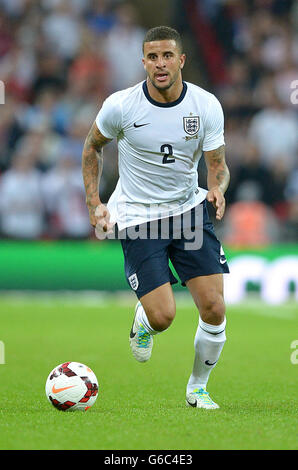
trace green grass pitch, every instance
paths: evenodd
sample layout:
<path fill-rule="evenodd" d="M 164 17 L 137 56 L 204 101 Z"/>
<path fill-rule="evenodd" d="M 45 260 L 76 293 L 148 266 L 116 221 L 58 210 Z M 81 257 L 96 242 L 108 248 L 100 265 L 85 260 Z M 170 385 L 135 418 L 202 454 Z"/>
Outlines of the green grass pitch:
<path fill-rule="evenodd" d="M 298 340 L 298 308 L 294 302 L 274 308 L 259 302 L 227 307 L 227 341 L 219 362 L 211 374 L 208 387 L 211 397 L 220 404 L 220 409 L 209 411 L 185 407 L 185 388 L 193 363 L 193 342 L 197 321 L 197 313 L 190 302 L 177 301 L 177 317 L 169 329 L 156 337 L 151 360 L 144 364 L 137 363 L 131 355 L 128 340 L 135 302 L 133 297 L 124 300 L 106 299 L 90 302 L 79 301 L 77 296 L 50 298 L 24 298 L 1 296 L 0 301 L 1 320 L 0 339 L 5 345 L 5 364 L 0 364 L 0 449 L 103 449 L 107 450 L 140 449 L 146 450 L 243 449 L 297 449 L 297 414 L 298 366 L 292 358 L 295 353 L 291 347 L 293 341 Z M 99 396 L 94 406 L 86 412 L 62 412 L 55 409 L 46 399 L 44 389 L 47 376 L 55 366 L 66 361 L 77 361 L 89 365 L 97 375 L 99 383 Z"/>

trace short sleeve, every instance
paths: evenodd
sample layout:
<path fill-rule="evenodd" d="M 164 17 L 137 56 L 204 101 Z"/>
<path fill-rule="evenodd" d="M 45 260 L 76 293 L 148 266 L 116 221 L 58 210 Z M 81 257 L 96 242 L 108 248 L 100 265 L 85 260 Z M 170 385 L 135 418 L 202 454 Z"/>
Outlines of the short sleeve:
<path fill-rule="evenodd" d="M 122 127 L 122 110 L 121 105 L 119 101 L 114 94 L 108 97 L 104 102 L 96 117 L 95 121 L 98 128 L 101 133 L 108 139 L 112 139 L 118 136 L 121 131 Z"/>
<path fill-rule="evenodd" d="M 224 116 L 221 104 L 213 94 L 207 111 L 205 123 L 205 133 L 203 141 L 203 151 L 209 151 L 214 150 L 225 144 L 224 137 Z"/>

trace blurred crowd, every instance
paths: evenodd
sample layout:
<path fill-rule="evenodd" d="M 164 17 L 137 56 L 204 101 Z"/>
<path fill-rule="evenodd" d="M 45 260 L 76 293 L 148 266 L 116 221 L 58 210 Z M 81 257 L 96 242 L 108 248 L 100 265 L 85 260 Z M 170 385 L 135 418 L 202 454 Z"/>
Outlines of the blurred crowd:
<path fill-rule="evenodd" d="M 231 175 L 231 184 L 226 196 L 228 208 L 223 229 L 224 241 L 229 244 L 264 244 L 275 241 L 298 241 L 298 235 L 298 35 L 298 2 L 290 0 L 257 0 L 251 1 L 223 0 L 197 0 L 196 5 L 202 23 L 207 22 L 216 33 L 212 50 L 207 50 L 210 57 L 218 45 L 216 60 L 223 64 L 220 72 L 212 70 L 215 84 L 215 91 L 223 106 L 226 118 L 226 153 Z"/>
<path fill-rule="evenodd" d="M 141 46 L 145 31 L 141 10 L 137 3 L 115 0 L 0 0 L 0 79 L 5 86 L 5 104 L 0 104 L 0 235 L 5 238 L 28 239 L 85 239 L 92 236 L 86 205 L 81 170 L 81 153 L 86 135 L 105 97 L 111 93 L 137 83 L 146 77 L 141 63 L 142 53 Z M 227 194 L 228 210 L 222 230 L 224 242 L 234 244 L 262 244 L 274 241 L 296 241 L 298 231 L 298 167 L 297 160 L 298 44 L 296 34 L 298 23 L 298 2 L 285 0 L 180 0 L 173 3 L 173 13 L 182 9 L 191 13 L 192 21 L 187 29 L 193 34 L 193 45 L 205 66 L 208 89 L 217 95 L 225 110 L 226 128 L 225 134 L 227 159 L 231 174 L 231 184 Z M 101 198 L 105 203 L 113 190 L 118 177 L 116 143 L 111 143 L 105 149 L 104 168 L 100 188 Z M 196 43 L 196 25 L 204 24 L 213 34 L 213 45 L 207 40 Z M 208 69 L 214 53 L 219 54 L 223 65 L 219 75 Z M 169 25 L 178 28 L 174 13 Z M 193 20 L 195 11 L 197 23 Z"/>

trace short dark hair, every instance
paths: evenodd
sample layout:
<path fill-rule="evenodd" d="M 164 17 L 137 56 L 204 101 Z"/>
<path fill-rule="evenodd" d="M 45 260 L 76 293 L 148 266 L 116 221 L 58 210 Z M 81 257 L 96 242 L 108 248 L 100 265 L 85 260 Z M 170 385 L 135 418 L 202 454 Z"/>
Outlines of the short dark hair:
<path fill-rule="evenodd" d="M 148 30 L 143 41 L 143 53 L 144 51 L 144 44 L 147 42 L 155 41 L 168 40 L 175 40 L 176 43 L 182 54 L 183 49 L 182 40 L 180 34 L 173 28 L 166 26 L 158 26 Z"/>

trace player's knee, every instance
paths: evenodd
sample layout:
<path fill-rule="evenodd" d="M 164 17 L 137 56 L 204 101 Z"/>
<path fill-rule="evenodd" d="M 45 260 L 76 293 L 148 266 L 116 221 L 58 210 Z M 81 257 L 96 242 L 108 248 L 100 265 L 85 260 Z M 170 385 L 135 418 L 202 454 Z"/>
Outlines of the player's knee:
<path fill-rule="evenodd" d="M 175 306 L 161 306 L 158 308 L 152 309 L 147 312 L 146 310 L 146 313 L 152 328 L 157 331 L 162 331 L 168 328 L 171 324 L 175 316 L 176 311 L 175 310 Z"/>
<path fill-rule="evenodd" d="M 219 295 L 214 298 L 206 299 L 200 311 L 200 315 L 203 321 L 207 323 L 217 325 L 221 324 L 224 320 L 225 316 L 225 304 L 222 295 Z"/>

